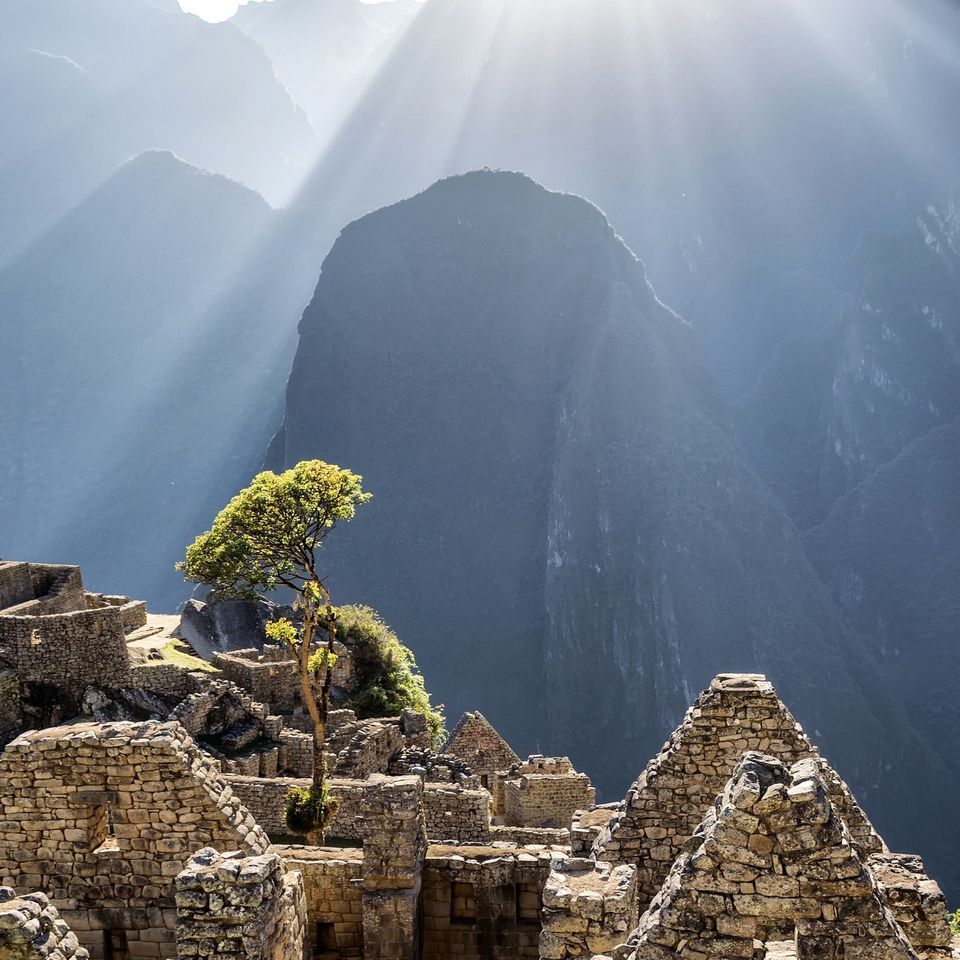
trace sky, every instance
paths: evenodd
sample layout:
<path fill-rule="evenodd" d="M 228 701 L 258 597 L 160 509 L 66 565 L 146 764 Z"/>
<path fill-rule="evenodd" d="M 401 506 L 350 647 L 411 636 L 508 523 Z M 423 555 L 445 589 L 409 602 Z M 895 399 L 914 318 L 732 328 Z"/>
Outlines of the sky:
<path fill-rule="evenodd" d="M 182 9 L 186 12 L 195 14 L 200 17 L 211 22 L 219 22 L 227 19 L 235 13 L 238 7 L 238 0 L 178 0 Z M 361 0 L 361 2 L 389 2 L 389 0 Z M 268 0 L 244 0 L 244 2 L 268 2 Z"/>

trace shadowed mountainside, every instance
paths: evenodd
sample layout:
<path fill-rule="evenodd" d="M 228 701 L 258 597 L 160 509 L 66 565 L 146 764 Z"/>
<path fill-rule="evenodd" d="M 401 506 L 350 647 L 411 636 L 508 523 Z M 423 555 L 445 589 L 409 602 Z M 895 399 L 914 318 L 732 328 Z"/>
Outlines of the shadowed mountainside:
<path fill-rule="evenodd" d="M 325 262 L 314 297 L 301 322 L 299 347 L 287 391 L 285 420 L 267 458 L 274 467 L 318 456 L 361 472 L 375 497 L 353 524 L 337 532 L 327 561 L 335 597 L 371 601 L 413 646 L 432 687 L 453 713 L 478 703 L 519 749 L 567 750 L 612 797 L 627 785 L 701 686 L 722 669 L 766 670 L 893 837 L 902 836 L 896 818 L 908 802 L 903 771 L 923 782 L 939 764 L 916 740 L 895 698 L 885 696 L 860 640 L 842 624 L 829 595 L 806 559 L 796 529 L 743 460 L 714 387 L 699 361 L 690 328 L 656 298 L 641 266 L 596 208 L 576 197 L 550 193 L 519 174 L 479 172 L 440 182 L 422 194 L 348 225 Z"/>

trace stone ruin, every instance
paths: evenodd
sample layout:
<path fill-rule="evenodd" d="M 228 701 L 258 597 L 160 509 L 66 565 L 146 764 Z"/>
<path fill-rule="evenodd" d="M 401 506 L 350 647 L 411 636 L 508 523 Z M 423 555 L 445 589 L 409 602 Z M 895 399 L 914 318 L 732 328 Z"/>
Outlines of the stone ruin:
<path fill-rule="evenodd" d="M 519 757 L 480 713 L 465 714 L 439 753 L 420 714 L 359 720 L 351 710 L 332 710 L 327 742 L 331 789 L 340 803 L 323 848 L 290 841 L 282 812 L 289 787 L 308 785 L 313 742 L 301 706 L 289 693 L 291 664 L 269 648 L 223 652 L 204 670 L 134 659 L 129 643 L 142 634 L 143 605 L 85 592 L 78 568 L 0 563 L 0 736 L 10 742 L 0 758 L 0 959 L 121 960 L 210 957 L 256 960 L 448 960 L 574 960 L 760 959 L 945 960 L 952 956 L 944 896 L 916 856 L 890 853 L 838 774 L 822 758 L 763 676 L 722 674 L 703 692 L 621 802 L 597 806 L 591 781 L 565 758 Z M 49 728 L 29 730 L 36 691 L 85 701 L 93 716 Z"/>
<path fill-rule="evenodd" d="M 753 958 L 769 943 L 793 940 L 798 960 L 822 960 L 828 958 L 911 960 L 917 955 L 895 918 L 881 887 L 831 801 L 829 788 L 815 759 L 801 760 L 789 768 L 776 759 L 748 752 L 740 760 L 726 788 L 673 865 L 666 880 L 625 947 L 616 950 L 614 956 L 631 960 L 667 960 L 671 957 L 707 958 Z"/>
<path fill-rule="evenodd" d="M 127 644 L 147 623 L 146 604 L 123 597 L 85 592 L 79 567 L 0 561 L 0 737 L 5 741 L 37 720 L 55 722 L 65 718 L 63 694 L 77 702 L 86 682 L 122 683 L 128 677 L 131 667 Z"/>
<path fill-rule="evenodd" d="M 287 871 L 281 858 L 275 853 L 246 858 L 239 852 L 221 854 L 209 847 L 198 851 L 177 876 L 175 886 L 177 955 L 182 958 L 215 956 L 230 960 L 247 960 L 252 957 L 261 957 L 265 960 L 286 960 L 303 956 L 306 906 L 302 875 L 296 871 Z"/>
<path fill-rule="evenodd" d="M 467 712 L 461 717 L 441 750 L 443 754 L 451 754 L 463 759 L 480 779 L 481 785 L 490 790 L 496 773 L 520 762 L 519 757 L 481 713 L 477 712 Z"/>
<path fill-rule="evenodd" d="M 0 887 L 0 956 L 8 960 L 89 960 L 89 953 L 80 946 L 78 939 L 61 917 L 46 895 L 35 892 L 19 897 L 11 887 Z"/>
<path fill-rule="evenodd" d="M 597 794 L 588 776 L 574 770 L 568 758 L 548 758 L 538 755 L 529 757 L 527 761 L 514 763 L 506 770 L 494 773 L 493 802 L 493 814 L 509 826 L 567 827 L 577 810 L 592 808 L 595 804 Z"/>
<path fill-rule="evenodd" d="M 646 906 L 661 887 L 673 862 L 725 785 L 741 755 L 750 750 L 774 755 L 786 763 L 817 756 L 835 803 L 864 854 L 883 850 L 883 843 L 841 779 L 824 762 L 795 719 L 779 699 L 771 683 L 760 675 L 719 675 L 697 699 L 659 753 L 652 759 L 619 805 L 609 809 L 609 815 L 594 822 L 591 854 L 602 860 L 637 863 L 641 903 Z"/>

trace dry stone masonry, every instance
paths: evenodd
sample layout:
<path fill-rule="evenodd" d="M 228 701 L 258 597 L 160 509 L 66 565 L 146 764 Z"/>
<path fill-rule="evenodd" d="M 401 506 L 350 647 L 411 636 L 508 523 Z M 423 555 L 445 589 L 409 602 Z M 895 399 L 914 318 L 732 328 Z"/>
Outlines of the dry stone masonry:
<path fill-rule="evenodd" d="M 259 855 L 268 850 L 270 841 L 179 723 L 150 723 L 83 724 L 28 733 L 9 744 L 0 759 L 0 782 L 3 786 L 3 819 L 0 823 L 0 882 L 18 889 L 47 893 L 92 955 L 102 949 L 103 930 L 122 930 L 132 956 L 156 957 L 159 944 L 172 947 L 175 925 L 173 881 L 193 851 L 211 844 Z"/>
<path fill-rule="evenodd" d="M 80 946 L 77 938 L 45 895 L 41 893 L 29 893 L 19 898 L 11 887 L 0 887 L 0 956 L 6 960 L 90 960 L 87 951 Z"/>
<path fill-rule="evenodd" d="M 915 960 L 917 955 L 893 915 L 877 881 L 862 858 L 838 812 L 833 807 L 816 759 L 801 760 L 789 768 L 771 757 L 749 752 L 740 760 L 726 788 L 671 869 L 665 883 L 642 918 L 629 944 L 629 960 L 667 960 L 672 957 L 706 960 L 756 957 L 757 944 L 795 940 L 798 960 Z"/>
<path fill-rule="evenodd" d="M 569 828 L 575 811 L 595 806 L 596 792 L 588 776 L 574 770 L 568 758 L 547 758 L 540 756 L 530 756 L 526 762 L 517 762 L 507 770 L 496 773 L 493 794 L 495 816 L 501 817 L 506 825 L 519 826 Z"/>
<path fill-rule="evenodd" d="M 364 848 L 362 875 L 364 889 L 362 905 L 365 956 L 371 960 L 416 960 L 419 953 L 419 916 L 424 857 L 426 853 L 426 834 L 423 809 L 423 782 L 416 777 L 384 778 L 374 778 L 363 794 L 359 826 Z"/>
<path fill-rule="evenodd" d="M 926 876 L 922 859 L 916 856 L 886 853 L 870 855 L 868 862 L 869 868 L 879 884 L 894 916 L 922 960 L 949 960 L 954 956 L 951 947 L 951 934 L 947 918 L 948 908 L 940 886 Z"/>
<path fill-rule="evenodd" d="M 479 778 L 482 785 L 488 789 L 492 788 L 495 773 L 508 768 L 521 760 L 484 716 L 478 712 L 467 712 L 459 720 L 441 751 L 445 754 L 451 754 L 464 760 Z"/>
<path fill-rule="evenodd" d="M 0 741 L 9 743 L 0 759 L 0 960 L 191 960 L 222 955 L 227 960 L 571 960 L 610 956 L 620 960 L 789 960 L 952 960 L 944 897 L 917 857 L 889 853 L 841 779 L 820 756 L 763 676 L 717 676 L 620 803 L 598 806 L 591 782 L 564 758 L 519 758 L 481 713 L 465 713 L 439 754 L 421 714 L 360 719 L 348 708 L 330 712 L 326 748 L 331 790 L 339 803 L 323 848 L 291 844 L 283 809 L 290 788 L 308 786 L 313 757 L 311 731 L 287 651 L 256 643 L 255 630 L 223 652 L 208 651 L 217 668 L 198 670 L 156 658 L 143 604 L 85 591 L 78 567 L 0 562 Z M 343 650 L 335 681 L 341 694 L 357 681 L 348 651 Z M 67 724 L 38 713 L 34 688 L 42 688 Z"/>
<path fill-rule="evenodd" d="M 819 756 L 818 752 L 776 694 L 771 683 L 759 675 L 719 675 L 696 700 L 677 729 L 629 790 L 626 798 L 596 837 L 592 853 L 601 860 L 637 863 L 641 905 L 647 905 L 660 888 L 673 861 L 718 796 L 744 751 L 758 751 L 770 754 L 789 764 L 804 758 Z M 823 763 L 820 770 L 829 783 L 834 800 L 864 854 L 882 850 L 882 842 L 840 778 Z"/>
<path fill-rule="evenodd" d="M 623 942 L 637 921 L 636 868 L 631 864 L 613 866 L 606 862 L 577 858 L 564 858 L 555 862 L 542 894 L 543 927 L 539 942 L 540 956 L 546 960 L 589 957 L 611 950 Z"/>
<path fill-rule="evenodd" d="M 195 854 L 176 879 L 177 936 L 177 956 L 182 959 L 215 956 L 224 960 L 301 960 L 304 954 L 304 921 L 306 913 L 302 874 L 296 871 L 288 872 L 276 852 L 251 858 L 238 852 L 222 854 L 211 848 L 205 848 Z"/>

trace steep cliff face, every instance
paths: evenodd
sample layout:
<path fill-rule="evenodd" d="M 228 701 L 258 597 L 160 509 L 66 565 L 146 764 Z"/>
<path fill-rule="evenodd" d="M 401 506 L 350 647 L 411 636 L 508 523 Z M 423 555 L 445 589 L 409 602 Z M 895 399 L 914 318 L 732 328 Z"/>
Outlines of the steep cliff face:
<path fill-rule="evenodd" d="M 450 713 L 479 706 L 518 748 L 567 751 L 612 797 L 626 786 L 711 675 L 724 669 L 765 670 L 869 803 L 883 791 L 890 805 L 878 815 L 885 827 L 904 797 L 887 778 L 888 764 L 903 764 L 922 780 L 935 768 L 893 700 L 885 696 L 805 556 L 795 528 L 743 461 L 686 325 L 656 298 L 639 263 L 596 209 L 579 198 L 547 192 L 521 175 L 485 172 L 441 181 L 423 194 L 350 224 L 326 259 L 314 297 L 301 322 L 299 347 L 288 387 L 285 423 L 270 449 L 272 467 L 318 456 L 362 472 L 376 499 L 329 543 L 330 587 L 341 602 L 361 597 L 376 605 L 410 645 Z"/>
<path fill-rule="evenodd" d="M 823 521 L 834 502 L 895 457 L 910 443 L 960 414 L 960 212 L 953 201 L 923 211 L 913 232 L 896 238 L 873 237 L 864 241 L 854 258 L 862 280 L 855 301 L 839 321 L 821 335 L 784 342 L 755 389 L 738 404 L 740 432 L 754 463 L 802 529 Z"/>
<path fill-rule="evenodd" d="M 392 37 L 402 26 L 404 21 L 419 12 L 419 5 L 401 0 L 378 4 L 368 4 L 358 0 L 272 0 L 268 3 L 247 3 L 239 8 L 230 22 L 261 46 L 270 58 L 280 78 L 296 102 L 306 110 L 314 127 L 324 140 L 329 137 L 362 93 L 367 79 L 373 74 L 389 52 Z M 384 7 L 394 14 L 393 21 L 375 14 L 378 7 Z"/>
<path fill-rule="evenodd" d="M 956 633 L 960 615 L 960 418 L 911 443 L 898 457 L 836 503 L 826 521 L 804 534 L 806 549 L 850 621 L 871 643 L 872 656 L 883 675 L 891 678 L 919 728 L 935 743 L 946 744 L 960 727 L 960 706 L 955 695 L 960 681 L 960 664 L 956 655 Z M 946 749 L 945 760 L 960 775 L 960 765 L 955 750 Z M 960 877 L 960 869 L 953 868 L 953 877 Z"/>

